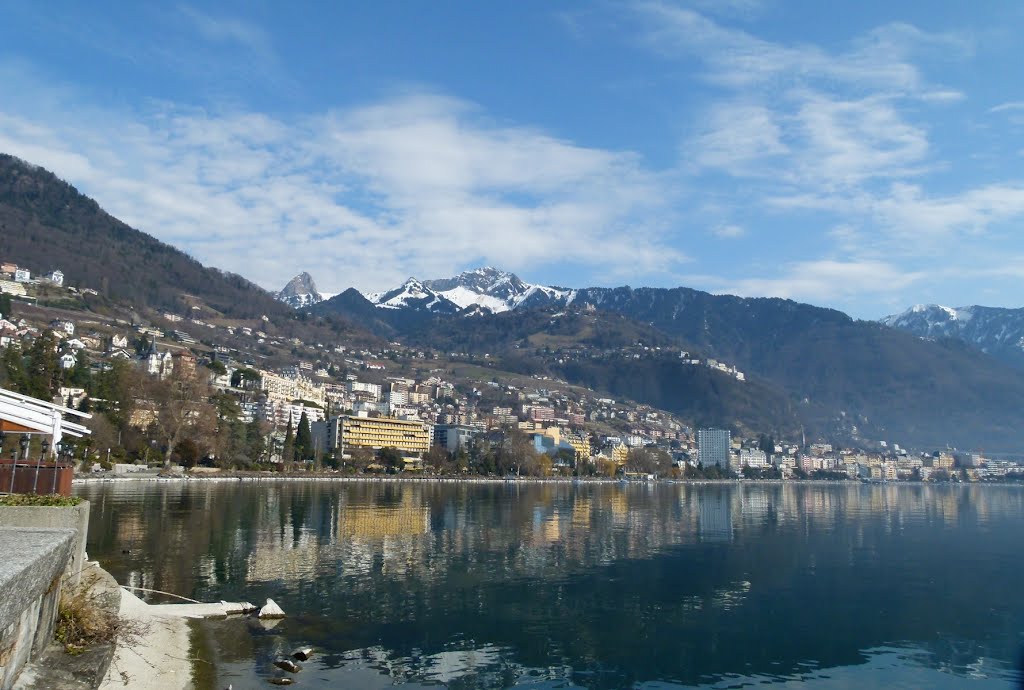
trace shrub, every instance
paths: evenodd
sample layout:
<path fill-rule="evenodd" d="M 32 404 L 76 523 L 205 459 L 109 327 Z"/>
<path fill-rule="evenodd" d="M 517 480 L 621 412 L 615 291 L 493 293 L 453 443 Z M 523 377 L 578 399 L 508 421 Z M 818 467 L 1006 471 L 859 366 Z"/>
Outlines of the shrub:
<path fill-rule="evenodd" d="M 69 507 L 77 505 L 83 500 L 79 497 L 74 496 L 52 495 L 24 494 L 11 494 L 4 496 L 0 496 L 0 506 L 38 506 Z"/>

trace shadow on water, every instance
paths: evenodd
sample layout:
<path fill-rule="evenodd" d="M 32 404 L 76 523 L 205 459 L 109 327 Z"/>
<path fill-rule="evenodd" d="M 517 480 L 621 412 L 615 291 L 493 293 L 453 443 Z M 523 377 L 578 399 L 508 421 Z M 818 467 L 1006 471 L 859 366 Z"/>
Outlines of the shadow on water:
<path fill-rule="evenodd" d="M 707 686 L 722 682 L 811 682 L 837 688 L 819 674 L 897 680 L 905 674 L 935 673 L 928 685 L 1018 681 L 1020 620 L 1024 620 L 1017 577 L 1024 563 L 1018 544 L 1024 494 L 1021 488 L 770 484 L 629 486 L 281 482 L 266 484 L 194 483 L 87 485 L 77 491 L 94 502 L 88 549 L 121 581 L 205 600 L 275 598 L 290 615 L 273 630 L 235 621 L 214 623 L 222 673 L 239 679 L 265 677 L 270 661 L 296 644 L 312 644 L 321 652 L 312 667 L 325 688 L 339 681 L 366 688 L 380 680 L 412 687 L 424 683 L 454 687 L 555 687 L 618 688 L 661 682 L 664 687 Z"/>

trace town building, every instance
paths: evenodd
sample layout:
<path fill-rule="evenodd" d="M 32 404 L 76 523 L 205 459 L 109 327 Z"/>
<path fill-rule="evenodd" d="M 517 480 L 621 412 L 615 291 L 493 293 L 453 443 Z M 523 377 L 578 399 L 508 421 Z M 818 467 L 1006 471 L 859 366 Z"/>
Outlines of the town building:
<path fill-rule="evenodd" d="M 338 451 L 344 455 L 357 448 L 376 450 L 387 447 L 393 447 L 404 453 L 415 454 L 423 454 L 429 450 L 433 430 L 431 426 L 415 420 L 403 420 L 386 417 L 361 417 L 344 415 L 330 418 L 320 431 L 326 435 L 326 449 L 331 452 Z"/>
<path fill-rule="evenodd" d="M 731 432 L 727 430 L 711 428 L 706 428 L 697 430 L 699 459 L 700 463 L 705 467 L 716 465 L 721 468 L 728 469 L 731 443 Z"/>
<path fill-rule="evenodd" d="M 443 447 L 448 453 L 455 453 L 468 446 L 474 436 L 479 433 L 479 430 L 473 427 L 461 425 L 451 425 L 439 424 L 434 427 L 434 444 Z"/>
<path fill-rule="evenodd" d="M 739 458 L 739 465 L 749 467 L 756 469 L 761 469 L 768 466 L 767 455 L 763 450 L 757 449 L 749 449 L 745 448 L 740 451 Z"/>

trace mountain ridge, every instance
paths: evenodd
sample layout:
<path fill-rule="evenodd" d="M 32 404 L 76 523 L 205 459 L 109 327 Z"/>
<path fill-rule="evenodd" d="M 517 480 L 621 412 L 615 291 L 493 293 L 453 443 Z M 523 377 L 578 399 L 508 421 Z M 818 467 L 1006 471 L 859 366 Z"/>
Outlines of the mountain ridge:
<path fill-rule="evenodd" d="M 589 309 L 616 313 L 634 321 L 652 326 L 663 334 L 768 382 L 790 399 L 806 428 L 841 443 L 866 438 L 881 440 L 894 437 L 915 445 L 1018 449 L 1024 445 L 1024 374 L 985 354 L 951 342 L 926 340 L 877 322 L 856 320 L 840 311 L 778 298 L 743 298 L 730 295 L 715 295 L 690 288 L 623 288 L 583 288 L 545 300 L 543 305 L 525 305 L 501 314 L 473 312 L 472 326 L 460 324 L 470 310 L 433 313 L 428 310 L 374 309 L 387 336 L 409 344 L 445 347 L 447 343 L 436 335 L 471 328 L 480 333 L 496 332 L 517 322 L 502 320 L 510 314 L 540 309 Z M 498 336 L 474 345 L 474 340 L 459 339 L 455 342 L 494 355 L 502 340 Z M 645 391 L 655 394 L 658 377 L 651 370 L 649 381 L 636 386 L 636 399 L 644 401 Z M 522 352 L 512 352 L 523 334 L 509 330 L 506 356 L 523 358 Z M 570 370 L 593 381 L 610 380 L 578 365 Z M 336 304 L 329 300 L 314 307 L 314 313 L 330 313 Z M 703 389 L 714 397 L 714 387 Z"/>

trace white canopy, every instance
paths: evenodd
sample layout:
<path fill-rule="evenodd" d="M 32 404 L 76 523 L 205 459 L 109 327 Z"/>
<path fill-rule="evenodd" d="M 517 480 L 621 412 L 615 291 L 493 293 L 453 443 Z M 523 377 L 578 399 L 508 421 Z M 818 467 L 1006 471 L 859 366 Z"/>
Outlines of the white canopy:
<path fill-rule="evenodd" d="M 54 453 L 63 436 L 81 437 L 92 432 L 85 426 L 67 421 L 64 416 L 69 415 L 84 419 L 92 418 L 89 414 L 16 393 L 0 388 L 0 421 L 7 422 L 18 427 L 18 432 L 50 435 L 52 439 L 50 452 Z"/>

